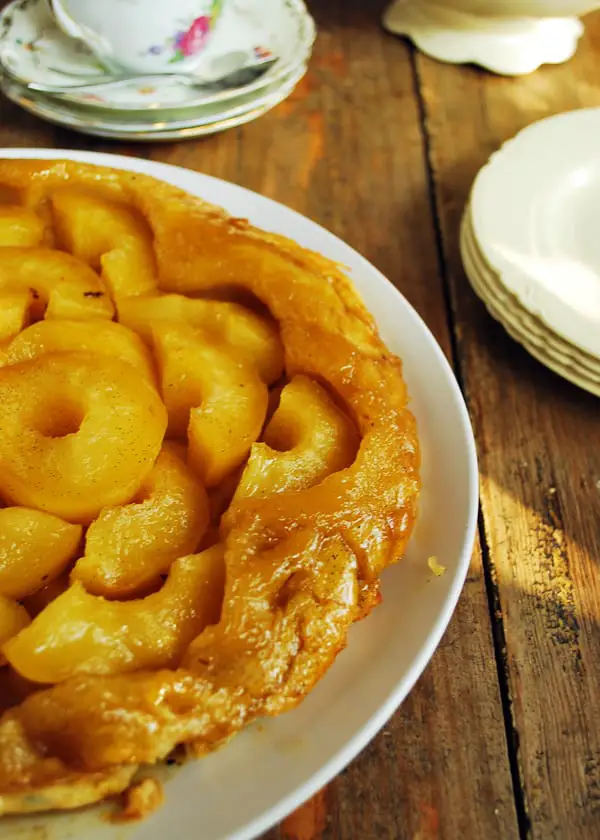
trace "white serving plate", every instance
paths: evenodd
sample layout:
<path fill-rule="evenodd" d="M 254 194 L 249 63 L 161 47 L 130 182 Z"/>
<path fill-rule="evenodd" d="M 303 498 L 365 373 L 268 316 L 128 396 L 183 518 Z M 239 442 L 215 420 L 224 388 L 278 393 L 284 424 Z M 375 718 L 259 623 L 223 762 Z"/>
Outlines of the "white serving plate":
<path fill-rule="evenodd" d="M 402 702 L 428 663 L 450 620 L 466 575 L 475 534 L 478 505 L 478 477 L 474 442 L 466 407 L 450 367 L 431 333 L 409 303 L 374 267 L 341 240 L 294 211 L 233 184 L 184 169 L 135 158 L 83 152 L 36 149 L 4 149 L 1 157 L 64 158 L 143 172 L 168 181 L 270 231 L 281 233 L 347 266 L 352 279 L 376 319 L 386 344 L 402 357 L 422 446 L 422 496 L 418 524 L 403 562 L 385 571 L 382 583 L 383 602 L 368 618 L 351 629 L 349 644 L 317 687 L 295 711 L 250 727 L 221 750 L 197 762 L 187 764 L 166 783 L 166 804 L 146 821 L 130 827 L 114 826 L 98 818 L 101 808 L 71 814 L 0 820 L 0 840 L 33 840 L 42 825 L 44 840 L 165 840 L 251 840 L 278 822 L 341 771 L 369 742 Z M 440 577 L 434 577 L 426 561 L 434 554 L 447 571 Z"/>
<path fill-rule="evenodd" d="M 471 212 L 474 235 L 483 256 L 506 287 L 523 305 L 568 342 L 600 360 L 600 237 L 598 231 L 598 208 L 600 204 L 600 108 L 577 110 L 545 119 L 528 126 L 493 155 L 477 176 L 471 193 Z"/>

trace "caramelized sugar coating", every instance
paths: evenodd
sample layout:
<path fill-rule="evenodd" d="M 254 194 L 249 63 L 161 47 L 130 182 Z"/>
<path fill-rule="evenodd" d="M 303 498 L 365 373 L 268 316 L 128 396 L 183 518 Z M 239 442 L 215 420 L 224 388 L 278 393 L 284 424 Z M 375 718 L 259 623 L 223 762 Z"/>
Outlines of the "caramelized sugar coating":
<path fill-rule="evenodd" d="M 34 593 L 58 577 L 74 557 L 82 536 L 82 527 L 68 523 L 48 513 L 26 507 L 8 507 L 0 510 L 0 594 L 20 600 Z"/>
<path fill-rule="evenodd" d="M 142 599 L 135 599 L 123 602 L 106 600 L 88 593 L 79 582 L 75 582 L 44 609 L 28 627 L 4 643 L 3 650 L 7 660 L 17 672 L 30 681 L 49 684 L 61 682 L 77 674 L 102 675 L 169 667 L 179 662 L 190 643 L 209 624 L 218 620 L 224 582 L 223 548 L 220 544 L 200 554 L 181 557 L 172 564 L 166 581 L 160 590 Z"/>
<path fill-rule="evenodd" d="M 45 226 L 43 221 L 36 212 L 19 205 L 9 204 L 0 205 L 0 247 L 10 246 L 23 247 L 36 247 L 43 244 L 45 232 Z"/>
<path fill-rule="evenodd" d="M 307 377 L 297 376 L 281 390 L 279 405 L 264 430 L 261 442 L 254 443 L 233 498 L 228 519 L 233 514 L 240 500 L 252 497 L 267 497 L 274 494 L 305 489 L 318 483 L 331 474 L 350 466 L 358 451 L 359 439 L 356 429 L 344 412 L 337 407 L 322 386 Z"/>
<path fill-rule="evenodd" d="M 216 486 L 245 459 L 253 442 L 258 438 L 265 419 L 268 400 L 267 388 L 252 364 L 227 347 L 210 341 L 207 335 L 181 324 L 165 323 L 152 328 L 163 398 L 169 417 L 169 432 L 176 436 L 188 436 L 189 456 L 190 462 L 208 487 Z"/>
<path fill-rule="evenodd" d="M 4 815 L 32 813 L 54 809 L 67 810 L 79 808 L 103 800 L 128 788 L 138 768 L 135 764 L 122 765 L 107 771 L 85 774 L 75 771 L 62 775 L 60 781 L 52 781 L 55 762 L 49 759 L 44 762 L 48 781 L 47 786 L 36 787 L 25 795 L 17 789 L 12 790 L 6 786 L 0 794 L 0 813 Z M 23 756 L 23 763 L 15 770 L 20 773 L 31 756 Z M 26 779 L 26 770 L 20 778 Z"/>
<path fill-rule="evenodd" d="M 30 620 L 26 610 L 22 605 L 15 600 L 4 595 L 0 595 L 0 665 L 4 664 L 6 660 L 1 648 L 5 642 L 9 641 L 28 625 Z"/>
<path fill-rule="evenodd" d="M 219 744 L 258 716 L 283 712 L 302 700 L 344 647 L 349 627 L 379 602 L 379 572 L 402 556 L 414 523 L 419 489 L 417 436 L 398 359 L 388 352 L 349 281 L 337 266 L 285 239 L 261 231 L 167 185 L 141 175 L 66 162 L 0 161 L 0 187 L 43 222 L 44 240 L 0 246 L 0 292 L 25 289 L 26 266 L 48 264 L 45 284 L 26 314 L 31 320 L 111 317 L 114 306 L 121 321 L 140 335 L 156 362 L 161 399 L 136 368 L 88 346 L 79 356 L 79 396 L 99 392 L 100 413 L 90 453 L 79 447 L 81 432 L 57 422 L 74 419 L 70 381 L 78 368 L 68 354 L 49 353 L 0 368 L 0 496 L 90 525 L 88 543 L 100 533 L 99 546 L 76 565 L 72 584 L 38 591 L 26 599 L 38 615 L 2 647 L 16 672 L 47 684 L 7 709 L 0 720 L 0 812 L 75 807 L 126 787 L 136 766 L 157 761 L 185 742 L 199 755 Z M 188 465 L 210 490 L 212 523 L 200 541 L 209 550 L 180 560 L 143 554 L 137 511 L 148 501 L 149 522 L 161 522 L 160 492 L 146 489 L 168 424 L 169 434 L 188 446 Z M 116 405 L 137 406 L 136 435 L 128 436 L 129 424 L 110 424 L 113 404 L 103 389 L 110 380 Z M 131 582 L 138 572 L 170 567 L 167 581 L 145 597 Z M 107 505 L 135 550 L 135 564 L 124 563 L 118 530 L 101 532 Z M 131 591 L 85 591 L 115 576 L 128 579 Z M 44 446 L 61 462 L 61 484 L 50 483 Z M 59 416 L 51 430 L 36 407 L 40 402 Z M 110 465 L 95 488 L 87 464 Z M 54 267 L 60 259 L 70 270 L 66 292 Z M 238 300 L 258 301 L 269 313 L 231 301 L 233 289 Z M 85 311 L 85 300 L 104 300 L 104 311 Z M 3 250 L 10 254 L 14 284 L 3 270 Z M 102 628 L 74 640 L 74 626 Z M 214 560 L 203 581 L 198 557 Z M 81 283 L 87 288 L 102 294 L 86 298 Z M 60 286 L 62 310 L 53 297 Z"/>
<path fill-rule="evenodd" d="M 33 300 L 33 295 L 30 289 L 17 289 L 13 291 L 7 290 L 0 292 L 0 347 L 14 338 L 27 326 L 29 319 L 29 313 Z M 0 349 L 0 362 L 4 357 L 4 351 Z"/>
<path fill-rule="evenodd" d="M 86 536 L 85 555 L 76 562 L 70 580 L 81 581 L 87 592 L 111 598 L 122 598 L 139 596 L 160 583 L 161 575 L 166 574 L 174 561 L 195 550 L 209 524 L 209 505 L 206 490 L 199 479 L 186 464 L 184 448 L 172 443 L 165 443 L 151 471 L 141 486 L 136 498 L 128 504 L 104 509 L 88 529 Z"/>
<path fill-rule="evenodd" d="M 152 385 L 156 385 L 156 377 L 152 355 L 136 333 L 118 323 L 103 320 L 77 321 L 63 319 L 40 321 L 19 332 L 7 346 L 0 364 L 14 364 L 28 361 L 49 353 L 62 352 L 78 352 L 85 351 L 104 354 L 120 359 L 135 367 L 142 376 Z"/>
<path fill-rule="evenodd" d="M 166 425 L 165 409 L 154 388 L 138 375 L 134 368 L 121 361 L 91 353 L 69 352 L 43 355 L 28 362 L 0 367 L 0 495 L 9 503 L 37 508 L 75 523 L 89 523 L 105 506 L 129 502 L 151 469 L 160 449 Z"/>
<path fill-rule="evenodd" d="M 283 349 L 276 325 L 273 321 L 234 302 L 190 298 L 183 295 L 169 294 L 157 294 L 150 296 L 131 297 L 119 302 L 118 316 L 121 323 L 129 327 L 143 338 L 149 346 L 153 347 L 153 328 L 171 324 L 185 324 L 200 331 L 210 343 L 224 344 L 246 362 L 252 364 L 263 381 L 268 384 L 275 382 L 283 372 Z"/>
<path fill-rule="evenodd" d="M 114 312 L 114 305 L 98 275 L 85 264 L 67 253 L 47 248 L 8 247 L 0 247 L 0 294 L 22 290 L 30 293 L 32 297 L 32 308 L 36 316 L 73 320 L 112 319 Z"/>
<path fill-rule="evenodd" d="M 122 203 L 100 195 L 95 191 L 76 185 L 63 187 L 52 191 L 51 197 L 54 222 L 58 242 L 69 252 L 99 271 L 114 301 L 131 296 L 151 292 L 156 288 L 157 278 L 151 231 L 145 220 Z"/>

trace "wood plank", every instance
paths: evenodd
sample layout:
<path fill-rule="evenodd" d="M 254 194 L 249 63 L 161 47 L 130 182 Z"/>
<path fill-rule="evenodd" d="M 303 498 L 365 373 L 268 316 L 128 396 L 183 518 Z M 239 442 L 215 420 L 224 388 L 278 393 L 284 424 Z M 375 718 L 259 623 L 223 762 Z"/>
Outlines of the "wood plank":
<path fill-rule="evenodd" d="M 58 145 L 55 140 L 56 130 L 53 126 L 27 113 L 0 94 L 0 140 L 2 148 L 19 147 L 45 147 L 52 148 Z"/>
<path fill-rule="evenodd" d="M 494 323 L 472 293 L 462 271 L 458 249 L 458 225 L 472 179 L 491 152 L 523 126 L 546 115 L 587 105 L 600 105 L 600 14 L 587 18 L 587 33 L 575 59 L 563 66 L 542 68 L 534 76 L 503 80 L 472 68 L 444 66 L 419 55 L 416 60 L 424 103 L 441 229 L 451 291 L 460 363 L 478 443 L 482 481 L 482 503 L 489 554 L 489 570 L 496 584 L 498 632 L 505 640 L 505 662 L 519 747 L 517 755 L 532 838 L 596 838 L 600 821 L 600 583 L 600 414 L 598 400 L 557 377 L 531 358 Z"/>
<path fill-rule="evenodd" d="M 422 314 L 449 356 L 451 345 L 428 192 L 428 177 L 410 49 L 379 29 L 380 4 L 320 0 L 312 4 L 321 31 L 309 74 L 289 100 L 255 123 L 206 140 L 150 146 L 106 142 L 50 127 L 2 103 L 0 143 L 16 145 L 51 145 L 139 155 L 184 166 L 237 182 L 292 206 L 340 235 L 388 275 Z M 323 792 L 265 837 L 291 840 L 392 838 L 396 840 L 470 837 L 509 839 L 518 835 L 481 556 L 477 548 L 458 610 L 434 659 L 406 702 L 382 733 L 348 769 Z"/>

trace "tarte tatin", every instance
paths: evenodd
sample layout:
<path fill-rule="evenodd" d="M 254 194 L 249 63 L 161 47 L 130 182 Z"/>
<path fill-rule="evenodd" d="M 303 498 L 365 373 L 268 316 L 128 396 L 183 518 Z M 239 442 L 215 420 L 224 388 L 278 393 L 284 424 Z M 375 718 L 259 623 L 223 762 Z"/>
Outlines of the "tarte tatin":
<path fill-rule="evenodd" d="M 284 238 L 263 231 L 165 183 L 134 173 L 64 161 L 4 160 L 0 164 L 0 814 L 80 807 L 130 788 L 140 767 L 164 760 L 179 744 L 200 757 L 257 718 L 290 710 L 305 697 L 345 645 L 349 626 L 378 603 L 380 571 L 402 557 L 415 520 L 419 486 L 419 446 L 399 359 L 388 351 L 351 283 L 338 266 Z"/>

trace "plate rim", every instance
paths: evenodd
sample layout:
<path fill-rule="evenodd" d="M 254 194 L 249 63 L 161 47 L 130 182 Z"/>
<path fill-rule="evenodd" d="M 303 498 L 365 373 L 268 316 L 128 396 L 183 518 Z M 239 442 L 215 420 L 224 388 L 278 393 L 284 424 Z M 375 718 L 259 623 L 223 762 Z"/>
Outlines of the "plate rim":
<path fill-rule="evenodd" d="M 479 252 L 470 221 L 469 207 L 467 207 L 461 221 L 460 236 L 461 259 L 466 270 L 468 264 L 477 275 L 476 280 L 485 292 L 496 299 L 497 307 L 502 313 L 504 318 L 515 325 L 515 328 L 522 328 L 523 333 L 531 336 L 534 343 L 542 341 L 569 362 L 579 367 L 587 374 L 600 377 L 600 360 L 588 354 L 579 347 L 570 343 L 559 334 L 555 332 L 531 311 L 522 305 L 519 298 L 504 285 L 496 274 L 485 262 L 484 258 Z M 469 280 L 471 280 L 471 274 L 466 272 Z"/>
<path fill-rule="evenodd" d="M 302 64 L 268 91 L 260 91 L 260 95 L 252 101 L 229 109 L 220 114 L 182 120 L 164 120 L 164 128 L 155 128 L 157 120 L 153 123 L 119 122 L 112 123 L 103 119 L 98 111 L 92 112 L 89 119 L 71 110 L 68 103 L 53 100 L 50 96 L 37 95 L 15 80 L 0 77 L 0 90 L 12 102 L 38 118 L 75 131 L 94 136 L 112 137 L 116 139 L 135 139 L 149 141 L 156 139 L 168 139 L 163 135 L 196 130 L 196 134 L 208 134 L 241 124 L 261 115 L 288 97 L 306 74 L 307 64 Z"/>
<path fill-rule="evenodd" d="M 440 365 L 458 418 L 466 456 L 465 474 L 466 518 L 461 527 L 463 536 L 455 573 L 442 606 L 421 647 L 403 676 L 395 682 L 393 687 L 364 724 L 312 774 L 264 811 L 230 834 L 223 835 L 217 840 L 253 840 L 280 822 L 341 772 L 374 738 L 406 698 L 429 663 L 441 640 L 454 613 L 467 576 L 478 530 L 479 496 L 479 474 L 475 437 L 465 399 L 453 370 L 440 345 L 425 321 L 397 287 L 378 269 L 350 245 L 320 224 L 282 203 L 233 182 L 183 167 L 132 156 L 63 148 L 0 148 L 0 159 L 72 160 L 78 162 L 141 172 L 171 182 L 167 175 L 180 176 L 186 173 L 206 179 L 215 187 L 222 184 L 241 192 L 246 196 L 286 210 L 286 214 L 308 223 L 318 232 L 320 238 L 352 254 L 354 264 L 365 270 L 397 298 L 424 337 Z"/>
<path fill-rule="evenodd" d="M 474 292 L 486 308 L 489 315 L 503 328 L 510 338 L 518 344 L 539 363 L 558 376 L 594 396 L 600 397 L 600 383 L 586 373 L 571 359 L 560 359 L 544 350 L 540 343 L 530 338 L 530 333 L 515 321 L 508 318 L 503 309 L 492 298 L 479 276 L 476 268 L 471 261 L 469 255 L 462 250 L 466 245 L 465 239 L 468 234 L 463 233 L 461 228 L 461 257 L 464 271 Z"/>
<path fill-rule="evenodd" d="M 474 178 L 469 197 L 473 230 L 481 252 L 507 289 L 518 298 L 521 304 L 566 341 L 600 360 L 600 341 L 597 337 L 595 326 L 586 321 L 579 311 L 570 307 L 566 310 L 557 297 L 544 282 L 523 280 L 520 271 L 509 264 L 499 251 L 491 233 L 494 223 L 488 211 L 492 198 L 493 182 L 499 167 L 506 167 L 510 159 L 519 160 L 523 154 L 522 148 L 525 147 L 525 160 L 531 156 L 530 146 L 533 137 L 539 136 L 537 141 L 541 151 L 548 142 L 552 143 L 552 133 L 561 130 L 561 126 L 588 120 L 600 127 L 600 106 L 574 108 L 535 120 L 518 131 L 491 154 Z M 527 304 L 527 295 L 523 293 L 528 283 L 538 294 L 538 301 Z M 521 196 L 531 196 L 531 191 L 524 187 Z M 563 318 L 556 317 L 556 312 L 562 312 Z M 542 311 L 544 302 L 546 311 Z"/>

